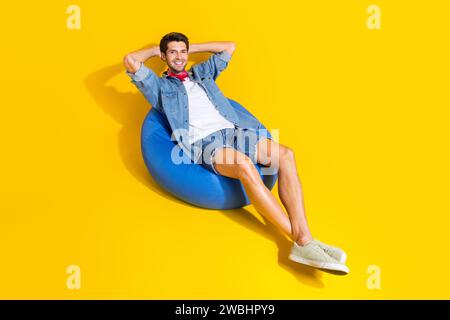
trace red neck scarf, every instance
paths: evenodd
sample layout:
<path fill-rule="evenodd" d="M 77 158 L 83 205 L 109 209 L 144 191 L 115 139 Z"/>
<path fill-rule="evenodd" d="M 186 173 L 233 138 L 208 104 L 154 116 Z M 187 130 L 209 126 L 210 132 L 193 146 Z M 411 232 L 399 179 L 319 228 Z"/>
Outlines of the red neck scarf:
<path fill-rule="evenodd" d="M 183 72 L 176 74 L 170 71 L 169 70 L 167 76 L 171 77 L 175 77 L 182 81 L 185 81 L 186 78 L 189 78 L 189 76 L 186 70 L 183 70 Z"/>

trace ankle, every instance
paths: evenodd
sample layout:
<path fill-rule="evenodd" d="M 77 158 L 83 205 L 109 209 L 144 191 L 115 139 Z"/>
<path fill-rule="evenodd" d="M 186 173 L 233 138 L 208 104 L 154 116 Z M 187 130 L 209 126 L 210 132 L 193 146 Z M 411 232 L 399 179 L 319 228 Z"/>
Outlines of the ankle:
<path fill-rule="evenodd" d="M 310 234 L 309 236 L 306 236 L 300 237 L 295 241 L 298 245 L 303 246 L 307 245 L 307 244 L 313 240 L 313 238 Z"/>

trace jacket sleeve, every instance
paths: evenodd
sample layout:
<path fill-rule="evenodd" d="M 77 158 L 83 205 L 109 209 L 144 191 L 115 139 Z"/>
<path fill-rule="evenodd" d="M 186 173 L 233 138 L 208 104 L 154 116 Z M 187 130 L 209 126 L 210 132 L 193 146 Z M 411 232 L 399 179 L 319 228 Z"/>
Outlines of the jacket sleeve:
<path fill-rule="evenodd" d="M 159 102 L 160 90 L 161 86 L 159 77 L 150 69 L 141 62 L 141 66 L 137 72 L 133 73 L 126 71 L 127 75 L 131 78 L 131 81 L 138 89 L 144 96 L 149 103 L 160 112 L 164 113 L 162 108 Z"/>
<path fill-rule="evenodd" d="M 218 77 L 220 73 L 226 69 L 231 58 L 231 54 L 226 51 L 215 53 L 209 57 L 209 59 L 201 63 L 196 66 L 198 74 L 202 77 L 211 76 L 214 80 Z"/>

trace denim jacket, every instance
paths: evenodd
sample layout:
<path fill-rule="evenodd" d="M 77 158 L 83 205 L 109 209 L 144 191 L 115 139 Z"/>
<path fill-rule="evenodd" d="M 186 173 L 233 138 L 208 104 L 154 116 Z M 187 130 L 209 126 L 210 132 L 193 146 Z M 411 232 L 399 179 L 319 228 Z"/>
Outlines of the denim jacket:
<path fill-rule="evenodd" d="M 162 77 L 158 77 L 153 71 L 141 63 L 139 70 L 134 74 L 126 71 L 127 75 L 131 77 L 131 82 L 136 86 L 146 99 L 156 110 L 165 115 L 173 132 L 172 136 L 172 140 L 176 140 L 180 148 L 187 153 L 190 160 L 196 162 L 201 154 L 191 155 L 191 147 L 188 142 L 189 122 L 189 118 L 188 99 L 186 90 L 180 79 L 167 76 L 167 70 L 163 73 Z M 221 115 L 239 128 L 257 131 L 263 127 L 261 123 L 254 117 L 238 110 L 234 108 L 220 90 L 215 81 L 219 75 L 227 66 L 232 56 L 226 51 L 212 54 L 209 59 L 201 63 L 194 65 L 187 71 L 192 81 L 196 82 L 203 87 L 212 103 Z"/>

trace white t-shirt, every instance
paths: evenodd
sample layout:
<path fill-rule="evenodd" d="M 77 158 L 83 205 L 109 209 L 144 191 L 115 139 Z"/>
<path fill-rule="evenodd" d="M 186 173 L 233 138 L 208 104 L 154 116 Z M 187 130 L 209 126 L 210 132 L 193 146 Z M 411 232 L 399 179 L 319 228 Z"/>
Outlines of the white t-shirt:
<path fill-rule="evenodd" d="M 218 130 L 225 128 L 235 128 L 234 124 L 223 117 L 217 110 L 210 100 L 204 89 L 198 84 L 192 81 L 188 78 L 187 78 L 182 82 L 187 92 L 189 109 L 189 142 L 190 144 Z"/>

